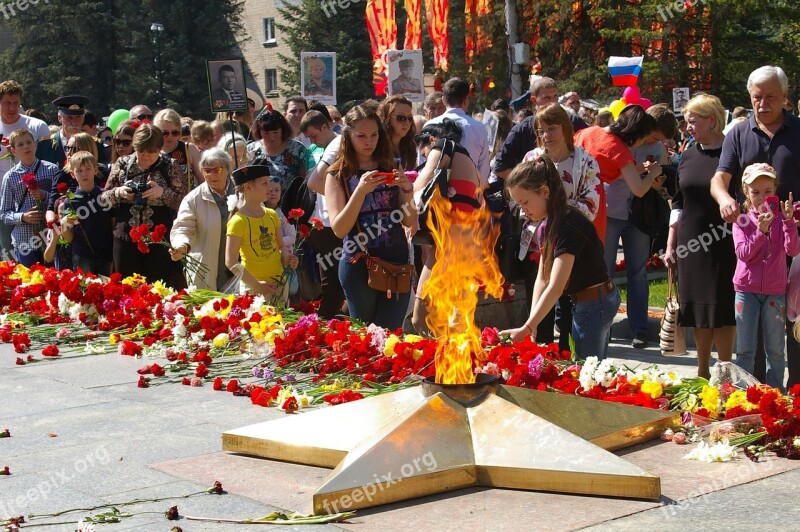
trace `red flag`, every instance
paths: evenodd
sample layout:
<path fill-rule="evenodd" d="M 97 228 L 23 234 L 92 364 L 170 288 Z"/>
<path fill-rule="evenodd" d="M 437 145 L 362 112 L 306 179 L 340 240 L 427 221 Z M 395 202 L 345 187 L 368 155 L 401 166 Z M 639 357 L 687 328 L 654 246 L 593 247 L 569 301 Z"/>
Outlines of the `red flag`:
<path fill-rule="evenodd" d="M 386 91 L 386 69 L 384 57 L 386 49 L 397 49 L 397 31 L 395 13 L 395 5 L 393 0 L 368 0 L 366 8 L 366 22 L 371 44 L 373 60 L 373 80 L 376 96 L 384 95 Z"/>

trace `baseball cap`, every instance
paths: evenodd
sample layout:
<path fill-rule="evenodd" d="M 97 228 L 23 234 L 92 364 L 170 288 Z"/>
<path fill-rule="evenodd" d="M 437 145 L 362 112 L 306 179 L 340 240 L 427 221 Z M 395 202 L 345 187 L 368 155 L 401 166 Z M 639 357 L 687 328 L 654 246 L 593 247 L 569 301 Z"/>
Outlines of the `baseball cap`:
<path fill-rule="evenodd" d="M 766 176 L 773 179 L 777 179 L 776 171 L 769 165 L 765 163 L 755 163 L 746 167 L 743 173 L 742 180 L 743 183 L 749 185 L 753 183 L 759 176 Z"/>

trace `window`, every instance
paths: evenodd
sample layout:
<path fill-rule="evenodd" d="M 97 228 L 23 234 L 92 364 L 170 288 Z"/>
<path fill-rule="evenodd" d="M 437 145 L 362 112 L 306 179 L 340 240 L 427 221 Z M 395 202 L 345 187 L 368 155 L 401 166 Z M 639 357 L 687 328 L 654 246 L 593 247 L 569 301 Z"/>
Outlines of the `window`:
<path fill-rule="evenodd" d="M 277 69 L 265 69 L 265 93 L 270 93 L 278 91 L 277 82 Z"/>
<path fill-rule="evenodd" d="M 276 43 L 275 30 L 275 18 L 263 18 L 264 26 L 264 40 L 263 44 L 272 44 Z"/>

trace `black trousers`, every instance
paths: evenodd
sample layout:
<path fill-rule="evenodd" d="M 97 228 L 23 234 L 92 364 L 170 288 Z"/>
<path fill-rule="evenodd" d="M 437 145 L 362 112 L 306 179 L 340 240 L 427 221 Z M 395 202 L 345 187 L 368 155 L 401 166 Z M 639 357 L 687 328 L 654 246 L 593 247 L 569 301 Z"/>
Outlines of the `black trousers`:
<path fill-rule="evenodd" d="M 326 227 L 321 230 L 312 231 L 308 238 L 317 254 L 322 290 L 321 302 L 318 312 L 319 316 L 324 319 L 332 319 L 340 314 L 345 298 L 338 274 L 339 262 L 335 257 L 336 249 L 339 257 L 343 251 L 342 246 L 343 241 L 337 237 L 330 227 Z"/>

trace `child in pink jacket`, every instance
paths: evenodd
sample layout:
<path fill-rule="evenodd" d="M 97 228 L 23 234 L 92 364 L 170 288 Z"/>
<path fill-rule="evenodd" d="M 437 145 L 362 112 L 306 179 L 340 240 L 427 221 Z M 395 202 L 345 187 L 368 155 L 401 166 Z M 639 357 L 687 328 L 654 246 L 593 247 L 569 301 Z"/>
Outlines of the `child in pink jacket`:
<path fill-rule="evenodd" d="M 800 255 L 800 240 L 793 217 L 793 199 L 791 193 L 787 202 L 778 202 L 777 208 L 766 203 L 764 199 L 775 194 L 777 177 L 774 168 L 762 162 L 748 166 L 744 171 L 742 179 L 746 211 L 733 226 L 733 235 L 737 264 L 733 281 L 736 292 L 735 309 L 737 328 L 737 349 L 736 364 L 752 374 L 758 337 L 757 328 L 760 320 L 762 324 L 767 363 L 767 384 L 785 391 L 783 380 L 785 365 L 785 321 L 786 317 L 785 298 L 787 279 L 786 256 Z"/>

